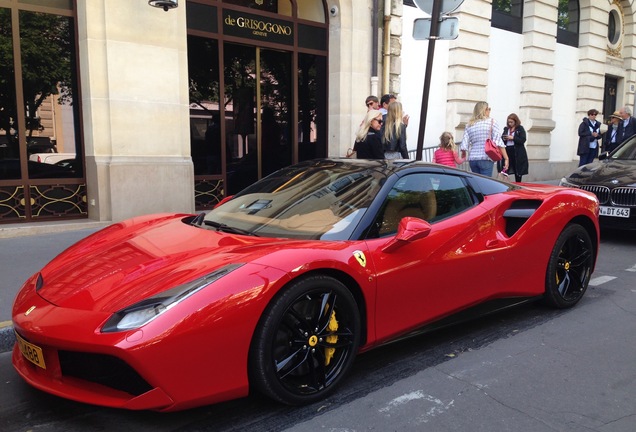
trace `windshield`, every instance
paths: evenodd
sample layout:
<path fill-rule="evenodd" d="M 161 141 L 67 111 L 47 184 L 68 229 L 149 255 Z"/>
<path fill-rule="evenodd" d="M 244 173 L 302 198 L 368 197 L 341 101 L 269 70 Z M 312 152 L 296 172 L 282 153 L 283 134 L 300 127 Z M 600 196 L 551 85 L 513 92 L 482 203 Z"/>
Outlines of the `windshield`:
<path fill-rule="evenodd" d="M 245 189 L 229 201 L 211 211 L 205 218 L 205 227 L 221 224 L 256 236 L 304 239 L 345 240 L 349 238 L 385 180 L 385 175 L 369 167 L 353 166 L 345 162 L 333 161 L 322 161 L 293 166 L 278 171 Z"/>
<path fill-rule="evenodd" d="M 635 135 L 622 145 L 621 145 L 608 157 L 612 160 L 636 160 L 636 135 Z"/>

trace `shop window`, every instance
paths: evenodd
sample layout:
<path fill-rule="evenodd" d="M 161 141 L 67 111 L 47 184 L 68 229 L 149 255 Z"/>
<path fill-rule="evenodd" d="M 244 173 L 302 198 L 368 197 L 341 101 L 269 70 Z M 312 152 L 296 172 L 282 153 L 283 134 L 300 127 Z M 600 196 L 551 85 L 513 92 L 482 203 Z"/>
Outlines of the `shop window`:
<path fill-rule="evenodd" d="M 578 0 L 559 0 L 558 8 L 557 31 L 557 43 L 578 47 L 579 40 L 579 4 Z"/>
<path fill-rule="evenodd" d="M 86 189 L 79 117 L 80 107 L 78 88 L 76 32 L 72 0 L 16 0 L 12 2 L 1 2 L 0 13 L 0 223 L 86 217 Z"/>
<path fill-rule="evenodd" d="M 492 26 L 500 29 L 522 34 L 523 26 L 523 0 L 493 0 L 492 5 L 492 19 L 491 17 Z"/>

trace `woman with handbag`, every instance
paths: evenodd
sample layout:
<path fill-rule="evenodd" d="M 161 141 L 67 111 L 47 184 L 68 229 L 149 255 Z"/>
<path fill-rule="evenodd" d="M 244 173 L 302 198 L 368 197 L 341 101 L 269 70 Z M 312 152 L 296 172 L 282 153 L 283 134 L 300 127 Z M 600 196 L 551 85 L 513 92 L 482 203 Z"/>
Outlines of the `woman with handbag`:
<path fill-rule="evenodd" d="M 509 162 L 504 143 L 501 140 L 501 136 L 498 123 L 492 118 L 490 118 L 490 108 L 487 102 L 482 101 L 476 104 L 473 111 L 473 115 L 466 126 L 463 139 L 460 146 L 462 159 L 468 155 L 467 159 L 472 172 L 492 177 L 493 173 L 494 160 L 490 158 L 486 152 L 486 141 L 491 140 L 500 151 L 504 162 L 504 170 L 507 171 Z"/>

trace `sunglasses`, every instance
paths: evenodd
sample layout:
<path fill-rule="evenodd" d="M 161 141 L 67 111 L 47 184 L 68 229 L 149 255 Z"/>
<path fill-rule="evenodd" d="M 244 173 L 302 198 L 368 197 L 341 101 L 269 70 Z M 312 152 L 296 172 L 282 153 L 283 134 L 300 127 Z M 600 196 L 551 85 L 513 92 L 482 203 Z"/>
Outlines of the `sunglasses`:
<path fill-rule="evenodd" d="M 367 106 L 371 106 L 375 104 L 376 103 L 372 101 L 370 102 L 369 102 L 365 105 Z"/>
<path fill-rule="evenodd" d="M 374 118 L 373 120 L 377 121 L 379 125 L 380 124 L 383 124 L 383 120 L 382 119 L 378 119 Z"/>

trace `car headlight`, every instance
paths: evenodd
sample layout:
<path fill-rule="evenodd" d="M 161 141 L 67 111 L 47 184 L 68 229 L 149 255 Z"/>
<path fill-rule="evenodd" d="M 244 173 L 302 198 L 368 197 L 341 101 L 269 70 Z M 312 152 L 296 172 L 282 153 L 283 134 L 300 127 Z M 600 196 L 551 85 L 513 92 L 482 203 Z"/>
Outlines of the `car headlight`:
<path fill-rule="evenodd" d="M 113 314 L 102 328 L 102 332 L 111 332 L 124 331 L 138 328 L 148 323 L 187 298 L 243 265 L 244 264 L 231 264 L 202 277 L 188 283 L 180 285 L 160 293 L 154 296 L 127 307 Z"/>
<path fill-rule="evenodd" d="M 560 180 L 559 185 L 559 186 L 575 188 L 580 188 L 580 186 L 569 181 L 568 180 L 566 177 L 564 177 Z"/>

